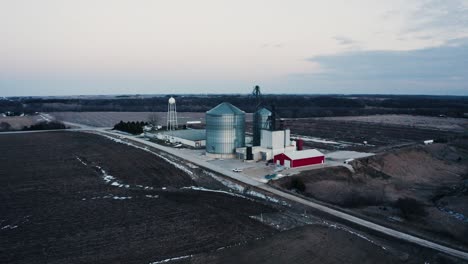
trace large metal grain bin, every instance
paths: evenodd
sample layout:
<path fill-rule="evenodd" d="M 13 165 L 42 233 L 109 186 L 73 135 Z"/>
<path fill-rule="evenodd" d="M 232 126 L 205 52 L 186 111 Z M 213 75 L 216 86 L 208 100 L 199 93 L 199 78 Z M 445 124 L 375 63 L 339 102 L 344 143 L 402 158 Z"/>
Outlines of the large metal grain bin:
<path fill-rule="evenodd" d="M 268 125 L 268 118 L 273 114 L 268 109 L 264 108 L 261 108 L 254 113 L 253 128 L 253 146 L 260 146 L 261 144 L 261 130 L 264 129 L 271 129 Z"/>
<path fill-rule="evenodd" d="M 206 152 L 208 156 L 220 158 L 230 158 L 235 156 L 235 148 L 244 147 L 245 143 L 245 112 L 229 103 L 225 102 L 206 112 Z"/>

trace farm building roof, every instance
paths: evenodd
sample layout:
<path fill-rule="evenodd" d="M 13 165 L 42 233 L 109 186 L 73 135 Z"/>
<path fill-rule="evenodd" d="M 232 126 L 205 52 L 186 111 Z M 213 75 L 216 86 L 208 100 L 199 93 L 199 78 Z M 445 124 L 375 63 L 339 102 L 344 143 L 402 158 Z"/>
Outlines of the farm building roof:
<path fill-rule="evenodd" d="M 212 109 L 206 112 L 206 114 L 213 115 L 242 115 L 246 113 L 233 105 L 227 102 L 223 102 Z"/>
<path fill-rule="evenodd" d="M 263 107 L 260 109 L 255 113 L 262 115 L 271 115 L 272 113 L 271 111 L 264 107 Z"/>
<path fill-rule="evenodd" d="M 206 130 L 204 129 L 186 129 L 184 130 L 166 131 L 162 134 L 169 135 L 175 137 L 193 141 L 201 140 L 205 140 L 206 138 Z"/>
<path fill-rule="evenodd" d="M 307 149 L 309 150 L 296 151 L 284 153 L 287 156 L 291 159 L 294 160 L 296 160 L 308 158 L 320 156 L 324 156 L 324 154 L 319 151 L 315 149 Z"/>

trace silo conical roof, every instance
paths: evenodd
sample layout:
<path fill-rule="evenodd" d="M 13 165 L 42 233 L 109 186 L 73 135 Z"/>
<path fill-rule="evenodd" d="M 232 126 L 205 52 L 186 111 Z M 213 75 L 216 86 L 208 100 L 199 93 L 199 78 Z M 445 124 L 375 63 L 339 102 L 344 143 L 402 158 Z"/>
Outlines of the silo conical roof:
<path fill-rule="evenodd" d="M 271 111 L 264 107 L 263 107 L 256 112 L 256 113 L 260 115 L 271 115 L 272 113 Z"/>
<path fill-rule="evenodd" d="M 239 115 L 244 114 L 246 113 L 233 105 L 227 102 L 223 102 L 210 110 L 206 112 L 206 114 L 213 115 Z"/>

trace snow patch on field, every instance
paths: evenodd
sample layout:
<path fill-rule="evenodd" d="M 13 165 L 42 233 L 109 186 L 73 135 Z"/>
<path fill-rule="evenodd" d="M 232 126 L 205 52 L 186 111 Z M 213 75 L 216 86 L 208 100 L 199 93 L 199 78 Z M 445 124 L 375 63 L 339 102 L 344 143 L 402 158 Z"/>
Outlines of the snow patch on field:
<path fill-rule="evenodd" d="M 145 197 L 150 198 L 159 198 L 159 195 L 145 195 Z"/>
<path fill-rule="evenodd" d="M 323 224 L 327 226 L 338 230 L 342 230 L 356 236 L 369 242 L 383 249 L 384 250 L 388 250 L 385 247 L 378 244 L 372 240 L 365 236 L 361 234 L 348 229 L 342 226 L 340 226 L 336 224 L 332 224 L 325 221 L 323 221 Z"/>
<path fill-rule="evenodd" d="M 153 190 L 154 188 L 155 187 L 147 186 L 139 185 L 135 185 L 135 187 L 140 188 L 146 190 Z"/>
<path fill-rule="evenodd" d="M 213 173 L 209 172 L 210 171 L 203 170 L 203 172 L 222 184 L 231 190 L 232 190 L 237 193 L 242 194 L 244 194 L 240 196 L 247 199 L 251 199 L 245 196 L 246 195 L 262 199 L 266 201 L 275 203 L 280 204 L 291 207 L 291 205 L 284 201 L 281 201 L 275 198 L 266 195 L 262 193 L 251 190 L 248 190 L 243 186 L 218 176 Z M 231 192 L 224 192 L 230 194 L 234 194 Z M 224 191 L 220 191 L 218 192 L 222 192 Z"/>
<path fill-rule="evenodd" d="M 189 167 L 193 169 L 195 169 L 199 168 L 199 167 L 189 162 L 184 163 Z"/>
<path fill-rule="evenodd" d="M 279 203 L 279 200 L 275 198 L 270 197 L 262 193 L 257 192 L 250 190 L 249 190 L 245 193 L 248 195 L 262 199 L 268 201 L 276 203 Z"/>
<path fill-rule="evenodd" d="M 231 248 L 233 247 L 237 247 L 241 245 L 248 243 L 246 242 L 240 242 L 232 244 L 222 247 L 218 248 L 215 250 L 218 251 Z"/>
<path fill-rule="evenodd" d="M 234 183 L 221 177 L 215 175 L 215 174 L 205 170 L 203 172 L 222 184 L 230 189 L 231 189 L 240 193 L 243 193 L 245 189 L 242 185 Z"/>
<path fill-rule="evenodd" d="M 218 248 L 215 250 L 218 251 L 228 249 L 234 247 L 235 247 L 249 243 L 246 241 L 242 242 L 240 242 L 232 244 Z M 257 240 L 264 239 L 264 237 L 258 237 L 254 238 L 255 242 Z"/>
<path fill-rule="evenodd" d="M 205 187 L 192 186 L 188 186 L 190 187 L 183 187 L 180 189 L 189 189 L 199 191 L 213 192 L 226 194 L 232 196 L 238 197 L 246 199 L 253 201 L 253 199 L 249 197 L 247 196 L 249 196 L 262 199 L 266 201 L 276 203 L 280 203 L 283 205 L 291 206 L 284 201 L 280 202 L 278 199 L 271 197 L 255 191 L 249 190 L 247 192 L 243 193 L 244 195 L 228 191 L 217 190 L 204 188 Z"/>
<path fill-rule="evenodd" d="M 280 225 L 271 221 L 266 221 L 264 220 L 262 215 L 258 216 L 259 215 L 252 215 L 254 216 L 249 216 L 249 218 L 253 219 L 262 223 L 263 224 L 267 225 L 280 231 L 281 231 L 288 230 L 283 228 Z"/>
<path fill-rule="evenodd" d="M 129 187 L 140 188 L 146 190 L 153 190 L 154 188 L 150 186 L 137 185 L 133 186 L 129 185 L 130 184 L 125 184 L 117 180 L 114 176 L 110 175 L 100 166 L 95 166 L 96 169 L 99 170 L 102 176 L 101 176 L 105 183 L 110 185 L 113 186 L 121 188 L 131 188 Z M 88 164 L 78 157 L 75 158 L 79 161 L 79 162 L 85 166 L 88 166 Z"/>
<path fill-rule="evenodd" d="M 100 196 L 98 196 L 90 198 L 90 200 L 104 199 L 108 199 L 121 200 L 132 199 L 132 197 L 130 196 L 125 196 L 119 197 L 121 196 L 115 196 L 111 194 L 110 195 Z M 83 201 L 88 199 L 86 198 L 82 198 Z"/>
<path fill-rule="evenodd" d="M 95 166 L 97 170 L 98 169 L 101 172 L 102 178 L 107 184 L 111 183 L 112 186 L 124 187 L 125 185 L 122 184 L 115 180 L 117 179 L 111 175 L 107 174 L 107 172 L 100 166 Z M 85 166 L 88 166 L 88 164 L 78 157 L 76 157 L 77 160 Z M 127 184 L 126 186 L 128 186 Z"/>
<path fill-rule="evenodd" d="M 173 261 L 185 259 L 190 258 L 194 255 L 185 255 L 187 256 L 182 256 L 178 257 L 170 258 L 167 259 L 154 262 L 150 262 L 149 264 L 154 264 L 167 263 Z"/>
<path fill-rule="evenodd" d="M 446 208 L 440 207 L 438 207 L 439 210 L 458 220 L 463 221 L 463 222 L 468 223 L 468 217 L 467 217 L 461 213 L 456 212 Z"/>
<path fill-rule="evenodd" d="M 117 179 L 113 176 L 108 174 L 102 167 L 98 166 L 95 167 L 99 170 L 100 170 L 102 176 L 101 176 L 105 183 L 108 184 L 110 183 L 111 186 L 115 186 L 120 188 L 124 187 L 127 188 L 131 187 L 129 185 L 125 185 L 116 180 Z"/>
<path fill-rule="evenodd" d="M 269 202 L 277 203 L 278 204 L 282 204 L 280 205 L 291 207 L 291 204 L 290 204 L 283 200 L 280 201 L 280 200 L 269 196 L 262 193 L 250 190 L 245 194 L 259 198 L 260 198 Z"/>
<path fill-rule="evenodd" d="M 339 142 L 331 141 L 318 138 L 304 136 L 298 135 L 294 135 L 294 136 L 299 138 L 303 140 L 303 141 L 307 141 L 319 143 L 328 144 L 340 144 Z"/>
<path fill-rule="evenodd" d="M 112 199 L 117 200 L 121 200 L 132 199 L 132 197 L 131 196 L 125 197 L 114 196 Z"/>
<path fill-rule="evenodd" d="M 79 161 L 79 162 L 85 166 L 87 166 L 87 163 L 86 163 L 81 159 L 78 157 L 75 158 Z"/>
<path fill-rule="evenodd" d="M 9 229 L 10 230 L 15 229 L 19 226 L 15 225 L 7 225 L 2 227 L 1 226 L 1 230 L 4 230 Z"/>
<path fill-rule="evenodd" d="M 31 215 L 26 215 L 28 216 L 24 216 L 22 220 L 17 220 L 15 224 L 10 224 L 0 227 L 0 230 L 12 230 L 17 228 L 21 225 L 26 223 L 29 222 L 29 217 L 30 219 Z M 0 225 L 7 221 L 5 220 L 0 220 Z"/>
<path fill-rule="evenodd" d="M 219 182 L 228 188 L 235 191 L 235 192 L 251 196 L 265 200 L 270 202 L 282 204 L 282 205 L 291 207 L 291 205 L 284 201 L 281 201 L 275 198 L 267 196 L 262 193 L 251 190 L 246 190 L 246 188 L 239 184 L 237 184 L 233 182 L 218 176 L 208 171 L 204 170 L 203 172 Z M 243 196 L 246 198 L 248 197 Z"/>
<path fill-rule="evenodd" d="M 123 140 L 112 137 L 107 135 L 102 135 L 105 137 L 115 142 L 123 144 L 137 148 L 150 153 L 157 156 L 162 159 L 188 174 L 192 179 L 197 179 L 197 177 L 192 171 L 188 169 L 184 166 L 165 157 L 148 149 L 147 147 L 141 147 Z"/>
<path fill-rule="evenodd" d="M 254 197 L 262 199 L 266 201 L 281 204 L 287 206 L 292 206 L 284 201 L 280 201 L 277 199 L 263 194 L 255 191 L 250 190 L 246 191 L 246 188 L 239 184 L 234 183 L 230 181 L 220 177 L 208 171 L 204 170 L 203 172 L 205 173 L 225 186 L 237 193 L 230 192 L 225 191 L 208 189 L 200 187 L 195 186 L 183 187 L 180 189 L 189 189 L 201 191 L 208 191 L 225 193 L 226 194 L 244 198 L 249 199 L 249 198 L 241 194 L 245 194 Z M 119 139 L 106 135 L 101 134 L 101 135 L 114 142 L 123 144 L 143 150 L 159 157 L 171 164 L 177 168 L 185 172 L 193 179 L 197 179 L 197 176 L 190 170 L 184 166 L 169 159 L 164 156 L 154 152 L 150 150 L 146 147 L 141 147 L 126 141 Z"/>
<path fill-rule="evenodd" d="M 183 187 L 180 189 L 189 189 L 198 191 L 213 192 L 226 194 L 232 196 L 248 199 L 249 199 L 248 197 L 238 194 L 231 192 L 219 190 L 209 189 L 202 187 L 194 186 L 190 186 L 188 187 Z"/>

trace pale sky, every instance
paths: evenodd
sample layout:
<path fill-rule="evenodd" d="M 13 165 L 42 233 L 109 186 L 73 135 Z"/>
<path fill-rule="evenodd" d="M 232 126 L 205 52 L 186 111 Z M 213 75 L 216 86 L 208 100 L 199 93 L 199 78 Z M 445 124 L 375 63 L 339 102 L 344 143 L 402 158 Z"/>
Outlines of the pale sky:
<path fill-rule="evenodd" d="M 383 93 L 468 95 L 468 0 L 363 0 L 359 1 L 341 0 L 314 1 L 310 0 L 261 1 L 185 0 L 0 0 L 0 96 L 161 93 L 248 93 L 256 83 L 267 93 Z"/>

